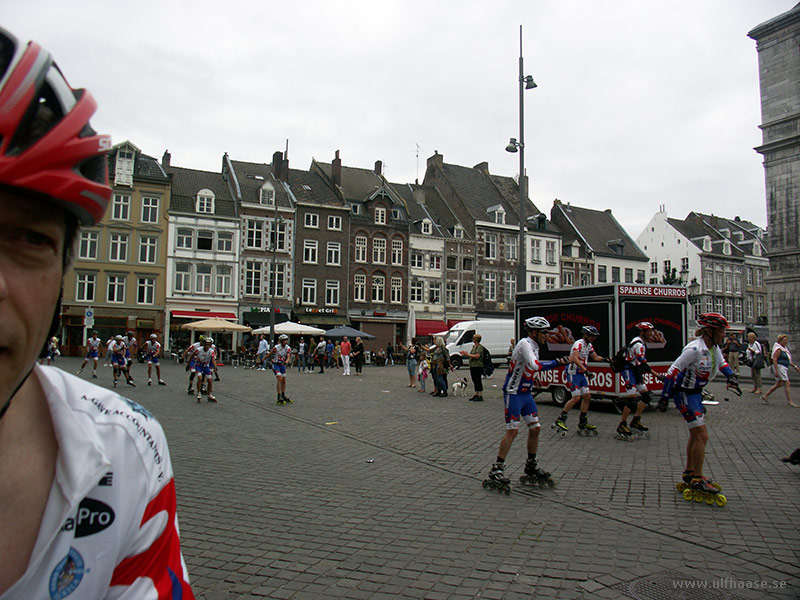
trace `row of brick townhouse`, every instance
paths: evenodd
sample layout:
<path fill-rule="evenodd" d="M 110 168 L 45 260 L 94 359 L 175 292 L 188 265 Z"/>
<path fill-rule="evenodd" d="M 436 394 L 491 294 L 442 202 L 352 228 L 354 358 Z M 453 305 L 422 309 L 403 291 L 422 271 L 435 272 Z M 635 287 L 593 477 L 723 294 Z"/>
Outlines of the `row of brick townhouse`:
<path fill-rule="evenodd" d="M 224 153 L 219 172 L 174 166 L 167 151 L 159 162 L 128 141 L 114 147 L 108 159 L 114 192 L 111 207 L 99 225 L 82 231 L 76 246 L 75 274 L 65 284 L 63 337 L 67 352 L 79 352 L 91 327 L 98 329 L 104 338 L 131 328 L 141 340 L 155 330 L 164 337 L 166 347 L 178 351 L 188 343 L 192 334 L 181 326 L 190 321 L 213 316 L 246 323 L 254 328 L 288 319 L 326 328 L 345 323 L 376 336 L 372 349 L 406 339 L 410 315 L 414 315 L 417 334 L 425 337 L 447 329 L 455 322 L 477 318 L 512 317 L 519 263 L 518 183 L 512 178 L 492 174 L 486 162 L 470 167 L 448 164 L 437 151 L 429 158 L 423 183 L 391 183 L 384 175 L 381 160 L 371 169 L 344 166 L 338 150 L 330 162 L 313 161 L 307 170 L 291 169 L 287 154 L 275 151 L 269 163 L 239 161 Z M 681 261 L 684 285 L 694 277 L 711 285 L 700 301 L 704 308 L 726 310 L 737 323 L 764 310 L 762 231 L 752 224 L 693 213 L 679 226 L 657 213 L 651 226 L 655 237 L 640 236 L 641 249 L 608 211 L 590 210 L 555 200 L 548 216 L 528 200 L 524 242 L 526 246 L 525 288 L 532 291 L 609 282 L 660 283 L 662 261 Z M 219 337 L 223 347 L 238 347 L 244 338 L 226 333 Z M 668 225 L 675 232 L 670 246 L 658 245 Z M 694 246 L 692 257 L 677 251 Z M 722 288 L 716 291 L 718 265 Z"/>

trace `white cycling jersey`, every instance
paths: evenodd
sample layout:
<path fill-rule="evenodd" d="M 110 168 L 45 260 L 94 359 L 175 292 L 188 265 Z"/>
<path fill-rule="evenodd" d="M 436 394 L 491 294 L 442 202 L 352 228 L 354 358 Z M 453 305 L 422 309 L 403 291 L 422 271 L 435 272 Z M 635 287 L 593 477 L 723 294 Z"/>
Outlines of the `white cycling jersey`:
<path fill-rule="evenodd" d="M 588 370 L 588 361 L 590 356 L 594 351 L 593 345 L 589 342 L 583 339 L 580 339 L 574 343 L 571 349 L 571 353 L 577 350 L 582 372 Z M 571 362 L 567 366 L 566 373 L 570 375 L 575 375 L 578 371 L 578 364 Z"/>
<path fill-rule="evenodd" d="M 161 426 L 145 409 L 110 390 L 88 383 L 57 368 L 37 365 L 32 376 L 36 376 L 45 392 L 59 448 L 54 479 L 26 574 L 1 596 L 0 600 L 63 599 L 165 600 L 175 598 L 194 599 L 180 548 L 174 482 L 167 443 Z"/>

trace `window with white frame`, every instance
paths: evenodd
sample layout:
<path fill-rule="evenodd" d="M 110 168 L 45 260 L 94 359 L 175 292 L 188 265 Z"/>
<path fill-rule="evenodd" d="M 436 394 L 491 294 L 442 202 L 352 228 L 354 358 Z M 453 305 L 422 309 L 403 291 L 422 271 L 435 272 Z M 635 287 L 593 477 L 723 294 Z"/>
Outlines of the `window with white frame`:
<path fill-rule="evenodd" d="M 80 236 L 79 243 L 78 258 L 86 260 L 96 260 L 98 256 L 99 233 L 95 231 L 81 231 Z"/>
<path fill-rule="evenodd" d="M 681 260 L 681 270 L 689 271 L 689 258 L 687 257 L 682 257 Z"/>
<path fill-rule="evenodd" d="M 305 213 L 304 220 L 304 226 L 308 228 L 319 229 L 319 215 L 316 213 Z"/>
<path fill-rule="evenodd" d="M 354 274 L 354 301 L 365 302 L 366 300 L 366 275 L 362 274 Z"/>
<path fill-rule="evenodd" d="M 441 255 L 432 254 L 429 258 L 429 270 L 436 271 L 441 271 Z"/>
<path fill-rule="evenodd" d="M 326 263 L 328 265 L 337 266 L 341 266 L 341 243 L 337 242 L 327 242 Z"/>
<path fill-rule="evenodd" d="M 386 214 L 387 216 L 386 208 L 380 207 L 376 207 L 374 214 L 374 220 L 375 224 L 384 225 L 386 224 Z"/>
<path fill-rule="evenodd" d="M 410 284 L 410 294 L 409 301 L 413 303 L 422 303 L 423 299 L 423 295 L 424 287 L 422 281 L 412 281 Z"/>
<path fill-rule="evenodd" d="M 463 227 L 458 224 L 454 226 L 453 233 L 453 237 L 457 239 L 464 239 L 464 235 L 465 235 Z"/>
<path fill-rule="evenodd" d="M 421 233 L 424 235 L 430 235 L 432 232 L 432 224 L 430 220 L 426 219 L 422 221 L 421 226 Z"/>
<path fill-rule="evenodd" d="M 372 262 L 376 264 L 386 264 L 386 238 L 373 238 L 372 253 Z"/>
<path fill-rule="evenodd" d="M 633 283 L 633 269 L 631 268 L 625 268 L 624 271 L 624 277 L 625 283 Z"/>
<path fill-rule="evenodd" d="M 245 248 L 262 250 L 264 247 L 263 221 L 252 219 L 247 219 L 245 223 Z"/>
<path fill-rule="evenodd" d="M 571 271 L 565 271 L 563 274 L 563 286 L 565 287 L 569 287 L 574 285 L 574 273 Z"/>
<path fill-rule="evenodd" d="M 197 232 L 197 250 L 202 250 L 209 251 L 213 250 L 213 239 L 214 235 L 212 231 L 208 230 L 201 230 Z"/>
<path fill-rule="evenodd" d="M 546 281 L 545 289 L 547 290 L 551 290 L 556 289 L 556 277 L 552 276 L 553 277 L 546 277 L 545 283 Z"/>
<path fill-rule="evenodd" d="M 141 221 L 144 223 L 157 223 L 159 216 L 159 203 L 160 199 L 157 197 L 147 196 L 143 196 L 142 201 Z"/>
<path fill-rule="evenodd" d="M 746 283 L 748 287 L 752 286 L 753 284 L 753 268 L 751 267 L 747 267 L 746 274 Z"/>
<path fill-rule="evenodd" d="M 713 312 L 714 310 L 714 301 L 713 297 L 707 297 L 706 300 L 706 312 Z"/>
<path fill-rule="evenodd" d="M 153 305 L 155 300 L 155 289 L 156 283 L 155 278 L 149 277 L 138 277 L 137 282 L 137 303 L 144 305 Z"/>
<path fill-rule="evenodd" d="M 212 266 L 205 264 L 199 264 L 195 266 L 195 293 L 202 294 L 210 294 L 212 290 Z"/>
<path fill-rule="evenodd" d="M 715 312 L 722 314 L 724 314 L 724 303 L 723 299 L 719 298 L 715 298 L 714 303 L 715 301 Z"/>
<path fill-rule="evenodd" d="M 191 292 L 191 265 L 188 263 L 177 263 L 175 269 L 175 291 L 180 292 L 187 293 Z"/>
<path fill-rule="evenodd" d="M 233 234 L 228 232 L 217 232 L 217 251 L 220 252 L 228 252 L 228 253 L 233 251 Z"/>
<path fill-rule="evenodd" d="M 215 291 L 217 295 L 226 296 L 230 296 L 232 291 L 232 269 L 230 266 L 218 265 L 215 268 Z"/>
<path fill-rule="evenodd" d="M 495 301 L 497 298 L 497 277 L 495 273 L 486 273 L 484 277 L 484 299 L 487 301 Z"/>
<path fill-rule="evenodd" d="M 315 279 L 305 278 L 302 281 L 302 303 L 311 307 L 317 303 L 317 282 Z"/>
<path fill-rule="evenodd" d="M 612 281 L 613 283 L 617 283 L 621 282 L 620 277 L 620 267 L 612 266 Z M 569 285 L 573 285 L 571 282 Z"/>
<path fill-rule="evenodd" d="M 665 260 L 663 264 L 664 270 L 664 274 L 669 275 L 671 272 L 671 260 Z"/>
<path fill-rule="evenodd" d="M 196 202 L 196 212 L 206 214 L 214 214 L 215 210 L 215 195 L 210 189 L 204 189 L 197 193 Z"/>
<path fill-rule="evenodd" d="M 331 230 L 342 231 L 342 216 L 329 215 L 328 218 L 328 229 Z"/>
<path fill-rule="evenodd" d="M 339 306 L 339 298 L 340 282 L 337 280 L 326 280 L 325 301 L 325 306 Z"/>
<path fill-rule="evenodd" d="M 514 300 L 516 293 L 517 285 L 517 281 L 516 274 L 508 273 L 505 278 L 505 285 L 506 299 L 509 303 Z"/>
<path fill-rule="evenodd" d="M 724 278 L 722 273 L 715 273 L 715 289 L 720 293 L 723 289 L 723 280 Z"/>
<path fill-rule="evenodd" d="M 497 235 L 495 234 L 487 233 L 485 236 L 485 258 L 490 259 L 497 259 Z"/>
<path fill-rule="evenodd" d="M 128 235 L 119 233 L 110 233 L 109 259 L 110 261 L 119 262 L 127 262 L 128 239 Z"/>
<path fill-rule="evenodd" d="M 546 241 L 546 263 L 549 265 L 556 265 L 556 241 Z"/>
<path fill-rule="evenodd" d="M 644 283 L 645 281 L 645 270 L 643 269 L 637 269 L 637 275 L 636 282 L 639 283 Z"/>
<path fill-rule="evenodd" d="M 307 264 L 316 264 L 318 261 L 318 240 L 304 240 L 303 257 L 303 262 Z"/>
<path fill-rule="evenodd" d="M 506 214 L 502 208 L 499 208 L 493 212 L 492 215 L 494 223 L 499 224 L 505 224 L 505 220 Z"/>
<path fill-rule="evenodd" d="M 464 283 L 462 286 L 462 306 L 469 306 L 473 305 L 474 301 L 474 287 L 472 283 Z"/>
<path fill-rule="evenodd" d="M 267 295 L 278 297 L 285 297 L 286 291 L 286 282 L 287 278 L 286 273 L 286 265 L 283 263 L 276 263 L 273 268 L 268 268 L 268 278 Z"/>
<path fill-rule="evenodd" d="M 399 240 L 392 240 L 391 249 L 391 264 L 396 265 L 403 265 L 403 241 Z"/>
<path fill-rule="evenodd" d="M 373 302 L 377 302 L 381 303 L 385 302 L 385 278 L 383 275 L 373 274 L 372 277 L 372 289 L 371 298 Z"/>
<path fill-rule="evenodd" d="M 709 270 L 705 272 L 704 279 L 705 292 L 709 292 L 713 291 L 714 287 L 714 276 L 713 272 Z"/>
<path fill-rule="evenodd" d="M 437 282 L 429 282 L 428 302 L 433 304 L 437 304 L 441 302 L 441 283 Z"/>
<path fill-rule="evenodd" d="M 366 263 L 367 261 L 367 238 L 362 236 L 356 236 L 355 241 L 354 247 L 355 255 L 355 262 Z"/>
<path fill-rule="evenodd" d="M 402 303 L 402 285 L 403 281 L 401 277 L 391 277 L 390 282 L 390 302 L 394 304 L 398 304 Z"/>
<path fill-rule="evenodd" d="M 658 261 L 654 261 L 650 263 L 650 273 L 653 274 L 657 275 L 658 271 Z"/>
<path fill-rule="evenodd" d="M 736 322 L 743 322 L 743 305 L 741 299 L 736 299 L 734 305 L 734 316 Z"/>
<path fill-rule="evenodd" d="M 754 315 L 754 300 L 752 296 L 747 296 L 745 304 L 746 315 L 747 319 L 753 319 Z"/>
<path fill-rule="evenodd" d="M 96 274 L 86 273 L 76 273 L 76 301 L 81 302 L 92 302 L 95 300 L 96 280 Z"/>
<path fill-rule="evenodd" d="M 410 268 L 423 269 L 423 254 L 418 252 L 411 252 L 410 257 Z"/>
<path fill-rule="evenodd" d="M 117 275 L 109 275 L 107 278 L 107 297 L 106 299 L 108 303 L 125 303 L 125 294 L 126 280 L 125 276 Z"/>
<path fill-rule="evenodd" d="M 264 206 L 271 207 L 275 207 L 275 191 L 271 183 L 267 183 L 259 189 L 259 203 Z"/>
<path fill-rule="evenodd" d="M 725 276 L 725 292 L 727 293 L 731 293 L 733 289 L 733 279 L 732 275 L 728 274 L 726 275 Z"/>
<path fill-rule="evenodd" d="M 269 249 L 275 249 L 276 251 L 285 252 L 289 250 L 288 243 L 288 223 L 284 221 L 279 221 L 276 226 L 275 220 L 270 220 L 267 225 L 269 240 Z"/>
<path fill-rule="evenodd" d="M 759 287 L 763 287 L 764 283 L 763 270 L 759 268 L 757 268 L 755 272 L 756 272 L 756 285 Z"/>
<path fill-rule="evenodd" d="M 529 289 L 532 291 L 536 291 L 541 289 L 541 276 L 537 275 L 530 275 L 530 284 Z"/>
<path fill-rule="evenodd" d="M 157 261 L 157 246 L 158 238 L 154 236 L 140 236 L 139 257 L 139 262 L 145 264 L 155 264 Z"/>
<path fill-rule="evenodd" d="M 506 249 L 506 260 L 517 260 L 518 256 L 517 250 L 518 246 L 518 241 L 517 237 L 510 235 L 505 235 Z"/>
<path fill-rule="evenodd" d="M 447 282 L 445 288 L 445 301 L 447 305 L 452 306 L 456 305 L 458 296 L 458 288 L 457 283 L 453 282 Z"/>
<path fill-rule="evenodd" d="M 351 205 L 351 213 L 354 215 L 358 215 L 361 213 L 359 204 L 354 203 L 352 204 Z"/>
<path fill-rule="evenodd" d="M 732 299 L 726 299 L 725 302 L 725 311 L 724 315 L 727 319 L 732 320 L 734 315 L 733 312 L 733 303 Z"/>
<path fill-rule="evenodd" d="M 112 202 L 112 207 L 111 216 L 112 220 L 126 221 L 130 221 L 130 216 L 131 196 L 124 194 L 114 194 Z"/>
<path fill-rule="evenodd" d="M 760 316 L 765 315 L 765 309 L 764 296 L 760 295 L 759 294 L 756 298 L 756 305 L 757 315 Z"/>
<path fill-rule="evenodd" d="M 393 220 L 400 220 L 401 218 L 401 212 L 398 208 L 393 208 L 391 211 L 391 216 Z"/>
<path fill-rule="evenodd" d="M 191 249 L 193 240 L 193 230 L 189 228 L 177 228 L 176 247 L 179 249 Z"/>
<path fill-rule="evenodd" d="M 246 261 L 244 265 L 244 295 L 260 296 L 262 289 L 262 265 L 260 262 L 252 261 Z"/>
<path fill-rule="evenodd" d="M 541 263 L 541 240 L 537 239 L 530 239 L 530 261 L 533 263 Z"/>
<path fill-rule="evenodd" d="M 598 265 L 598 282 L 601 283 L 607 283 L 607 266 L 603 265 Z"/>
<path fill-rule="evenodd" d="M 734 278 L 734 293 L 737 294 L 741 294 L 742 290 L 742 279 L 741 275 L 735 275 Z"/>

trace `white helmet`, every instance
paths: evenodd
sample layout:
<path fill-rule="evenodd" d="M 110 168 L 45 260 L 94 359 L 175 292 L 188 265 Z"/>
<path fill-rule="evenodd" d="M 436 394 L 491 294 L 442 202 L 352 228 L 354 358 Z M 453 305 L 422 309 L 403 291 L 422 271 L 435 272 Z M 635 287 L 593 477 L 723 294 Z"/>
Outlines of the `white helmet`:
<path fill-rule="evenodd" d="M 208 343 L 213 344 L 214 341 L 212 337 L 208 336 L 210 337 L 206 337 L 203 339 L 203 343 Z"/>
<path fill-rule="evenodd" d="M 119 334 L 117 335 L 116 335 L 114 339 L 117 341 L 121 341 L 123 338 L 123 336 Z"/>
<path fill-rule="evenodd" d="M 154 333 L 153 332 L 150 336 L 150 339 L 157 339 L 157 335 Z"/>
<path fill-rule="evenodd" d="M 280 342 L 281 341 L 290 339 L 289 338 L 287 334 L 281 334 L 279 337 Z"/>
<path fill-rule="evenodd" d="M 525 327 L 531 330 L 547 330 L 551 328 L 551 325 L 548 320 L 543 317 L 536 316 L 527 319 L 524 321 Z"/>

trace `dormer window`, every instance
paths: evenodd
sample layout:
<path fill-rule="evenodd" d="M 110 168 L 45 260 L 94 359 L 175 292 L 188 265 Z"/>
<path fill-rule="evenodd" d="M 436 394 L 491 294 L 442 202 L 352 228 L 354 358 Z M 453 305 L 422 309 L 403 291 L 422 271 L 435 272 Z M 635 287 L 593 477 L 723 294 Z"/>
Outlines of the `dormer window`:
<path fill-rule="evenodd" d="M 400 220 L 401 218 L 401 213 L 399 209 L 393 208 L 391 212 L 391 216 L 393 220 Z"/>
<path fill-rule="evenodd" d="M 116 158 L 115 169 L 115 176 L 114 185 L 133 186 L 132 182 L 134 167 L 134 152 L 130 147 L 126 146 L 118 149 Z"/>
<path fill-rule="evenodd" d="M 762 252 L 761 247 L 759 243 L 755 242 L 753 245 L 753 255 L 756 256 L 762 256 Z"/>
<path fill-rule="evenodd" d="M 731 255 L 732 250 L 731 249 L 731 245 L 730 241 L 726 239 L 726 240 L 723 241 L 723 254 L 726 255 Z"/>
<path fill-rule="evenodd" d="M 706 252 L 711 252 L 712 250 L 712 245 L 711 240 L 709 236 L 706 236 L 703 240 L 703 251 Z"/>
<path fill-rule="evenodd" d="M 275 206 L 275 192 L 274 188 L 270 182 L 266 182 L 259 190 L 259 203 L 264 206 L 273 207 Z"/>
<path fill-rule="evenodd" d="M 421 224 L 421 230 L 422 234 L 427 235 L 431 235 L 432 231 L 432 223 L 429 219 L 424 219 Z"/>
<path fill-rule="evenodd" d="M 486 211 L 489 216 L 491 221 L 496 224 L 505 224 L 505 218 L 506 214 L 505 211 L 501 205 L 496 205 L 494 206 L 490 206 Z"/>
<path fill-rule="evenodd" d="M 453 234 L 454 238 L 459 239 L 463 239 L 464 237 L 464 230 L 462 226 L 460 225 L 456 225 L 453 230 Z"/>
<path fill-rule="evenodd" d="M 730 238 L 730 230 L 727 228 L 724 228 L 720 229 L 720 232 L 724 237 L 729 238 Z"/>
<path fill-rule="evenodd" d="M 196 213 L 214 214 L 215 210 L 215 195 L 210 189 L 204 189 L 199 191 L 196 197 Z"/>
<path fill-rule="evenodd" d="M 354 215 L 360 215 L 361 213 L 359 204 L 353 203 L 351 206 L 351 213 Z"/>
<path fill-rule="evenodd" d="M 375 224 L 384 225 L 386 224 L 386 209 L 382 207 L 376 207 L 374 214 L 374 220 Z"/>

